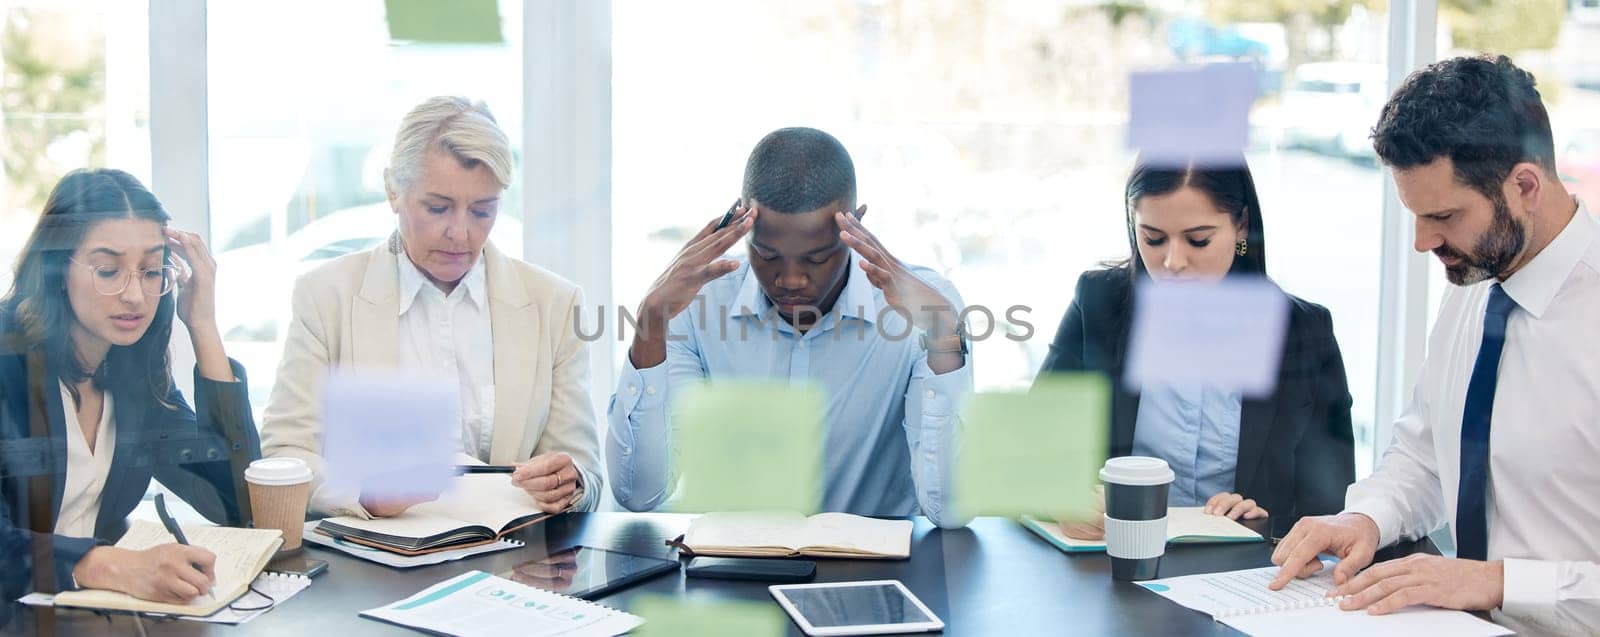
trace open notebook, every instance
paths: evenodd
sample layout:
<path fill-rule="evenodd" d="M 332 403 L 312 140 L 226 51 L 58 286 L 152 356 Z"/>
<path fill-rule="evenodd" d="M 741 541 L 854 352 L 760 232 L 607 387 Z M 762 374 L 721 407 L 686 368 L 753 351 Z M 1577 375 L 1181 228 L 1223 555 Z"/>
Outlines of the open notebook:
<path fill-rule="evenodd" d="M 1212 615 L 1216 620 L 1247 634 L 1260 636 L 1285 635 L 1296 637 L 1374 637 L 1422 635 L 1452 635 L 1464 637 L 1490 637 L 1513 634 L 1508 630 L 1466 612 L 1419 606 L 1409 607 L 1388 615 L 1370 615 L 1365 611 L 1343 611 L 1337 605 L 1342 598 L 1328 598 L 1327 593 L 1334 588 L 1332 577 L 1333 562 L 1324 560 L 1324 569 L 1313 577 L 1293 581 L 1281 591 L 1271 591 L 1267 586 L 1279 571 L 1278 566 L 1228 572 L 1183 576 L 1137 583 L 1143 587 L 1186 607 Z"/>
<path fill-rule="evenodd" d="M 1191 544 L 1257 542 L 1264 540 L 1261 535 L 1226 517 L 1204 514 L 1204 507 L 1174 507 L 1168 509 L 1168 524 L 1167 531 L 1169 544 Z M 1064 552 L 1102 552 L 1106 549 L 1104 541 L 1081 540 L 1066 536 L 1055 522 L 1029 517 L 1020 519 L 1021 524 Z"/>
<path fill-rule="evenodd" d="M 242 596 L 282 544 L 281 531 L 273 529 L 248 529 L 221 527 L 186 527 L 182 530 L 191 544 L 208 549 L 215 554 L 215 597 L 203 595 L 187 604 L 173 604 L 148 601 L 119 592 L 91 589 L 59 593 L 54 598 L 54 605 L 192 616 L 210 616 Z M 116 543 L 116 547 L 131 550 L 142 550 L 176 541 L 160 524 L 142 520 L 132 521 L 127 533 Z"/>
<path fill-rule="evenodd" d="M 493 543 L 505 535 L 548 518 L 550 514 L 540 511 L 527 493 L 511 484 L 509 476 L 504 474 L 468 474 L 455 477 L 452 488 L 435 501 L 420 504 L 395 517 L 366 520 L 351 516 L 330 517 L 323 520 L 316 527 L 317 533 L 405 555 L 415 555 Z"/>
<path fill-rule="evenodd" d="M 718 512 L 701 515 L 692 522 L 683 536 L 673 543 L 693 554 L 740 557 L 796 557 L 803 556 L 848 558 L 907 559 L 910 554 L 910 541 L 913 524 L 910 520 L 882 520 L 841 513 L 824 513 L 808 517 L 792 512 Z"/>

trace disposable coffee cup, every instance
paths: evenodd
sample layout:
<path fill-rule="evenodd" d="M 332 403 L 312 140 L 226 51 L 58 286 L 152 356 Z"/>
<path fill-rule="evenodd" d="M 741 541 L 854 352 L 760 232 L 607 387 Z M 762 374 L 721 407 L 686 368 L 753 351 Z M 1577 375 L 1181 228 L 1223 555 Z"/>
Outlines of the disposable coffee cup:
<path fill-rule="evenodd" d="M 1135 456 L 1109 458 L 1098 475 L 1105 484 L 1106 511 L 1104 521 L 1104 533 L 1108 556 L 1112 559 L 1113 578 L 1120 580 L 1137 581 L 1156 578 L 1160 559 L 1166 548 L 1168 493 L 1175 476 L 1166 462 L 1158 458 Z"/>
<path fill-rule="evenodd" d="M 280 548 L 279 553 L 288 553 L 300 550 L 312 476 L 309 466 L 300 458 L 267 458 L 253 461 L 245 471 L 255 528 L 278 529 L 283 532 L 283 544 Z"/>

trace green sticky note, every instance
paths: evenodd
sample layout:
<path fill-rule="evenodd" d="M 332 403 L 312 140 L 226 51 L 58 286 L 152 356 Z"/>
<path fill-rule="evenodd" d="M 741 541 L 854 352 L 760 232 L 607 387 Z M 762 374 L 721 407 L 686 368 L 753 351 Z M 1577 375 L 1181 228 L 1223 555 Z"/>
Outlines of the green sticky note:
<path fill-rule="evenodd" d="M 1098 472 L 1107 457 L 1111 387 L 1107 379 L 1098 373 L 1056 374 L 1039 379 L 1030 391 L 1019 393 L 990 393 L 974 395 L 966 415 L 956 463 L 955 509 L 968 515 L 1037 516 L 1053 519 L 1063 515 L 1086 517 L 1095 515 L 1093 487 L 1099 483 Z"/>
<path fill-rule="evenodd" d="M 674 510 L 692 512 L 755 510 L 784 510 L 810 514 L 819 511 L 822 473 L 822 430 L 825 405 L 823 392 L 817 387 L 740 381 L 701 384 L 685 387 L 676 398 L 673 412 L 674 444 L 678 451 L 676 467 L 679 475 Z"/>
<path fill-rule="evenodd" d="M 460 44 L 499 44 L 504 42 L 497 0 L 385 0 L 386 16 L 391 40 L 425 43 Z"/>
<path fill-rule="evenodd" d="M 704 637 L 778 637 L 786 634 L 787 619 L 775 602 L 760 602 L 678 598 L 659 595 L 643 595 L 630 606 L 629 612 L 644 619 L 646 623 L 632 634 L 666 636 L 693 635 Z"/>

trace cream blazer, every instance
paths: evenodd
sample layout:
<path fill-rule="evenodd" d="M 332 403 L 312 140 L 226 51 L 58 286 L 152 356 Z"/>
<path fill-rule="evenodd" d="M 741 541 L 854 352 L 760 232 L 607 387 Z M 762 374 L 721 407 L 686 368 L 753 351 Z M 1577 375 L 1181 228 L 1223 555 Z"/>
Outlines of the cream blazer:
<path fill-rule="evenodd" d="M 490 464 L 510 464 L 549 452 L 568 452 L 582 475 L 583 495 L 573 510 L 593 510 L 604 488 L 598 457 L 599 438 L 590 398 L 588 352 L 574 327 L 575 311 L 582 303 L 581 291 L 576 285 L 544 269 L 504 255 L 489 243 L 484 250 L 492 334 L 495 389 Z M 310 509 L 326 514 L 371 517 L 359 504 L 359 495 L 322 488 L 323 467 L 319 389 L 324 373 L 331 368 L 396 368 L 399 338 L 399 277 L 397 260 L 387 241 L 368 251 L 341 256 L 301 276 L 294 286 L 291 321 L 275 384 L 262 418 L 261 434 L 263 455 L 302 458 L 315 472 Z"/>

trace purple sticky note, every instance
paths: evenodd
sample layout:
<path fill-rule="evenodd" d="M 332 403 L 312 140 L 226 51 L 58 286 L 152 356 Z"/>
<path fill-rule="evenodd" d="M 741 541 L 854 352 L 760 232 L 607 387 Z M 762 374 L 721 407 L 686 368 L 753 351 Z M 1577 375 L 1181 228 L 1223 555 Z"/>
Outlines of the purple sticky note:
<path fill-rule="evenodd" d="M 1130 78 L 1128 146 L 1139 152 L 1146 161 L 1157 164 L 1186 165 L 1189 161 L 1218 164 L 1236 161 L 1248 144 L 1249 129 L 1248 114 L 1259 93 L 1258 69 L 1252 63 L 1219 63 L 1191 68 L 1133 73 Z"/>
<path fill-rule="evenodd" d="M 329 372 L 322 386 L 325 481 L 335 488 L 388 497 L 436 495 L 451 485 L 455 452 L 461 448 L 460 388 L 456 379 L 386 371 L 344 371 Z"/>
<path fill-rule="evenodd" d="M 1124 382 L 1129 391 L 1138 392 L 1149 386 L 1188 387 L 1209 387 L 1250 397 L 1265 397 L 1275 391 L 1289 318 L 1289 297 L 1269 280 L 1262 278 L 1231 278 L 1221 282 L 1209 283 L 1191 282 L 1177 283 L 1143 282 L 1137 287 Z"/>

